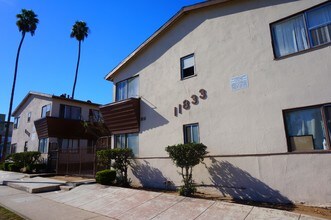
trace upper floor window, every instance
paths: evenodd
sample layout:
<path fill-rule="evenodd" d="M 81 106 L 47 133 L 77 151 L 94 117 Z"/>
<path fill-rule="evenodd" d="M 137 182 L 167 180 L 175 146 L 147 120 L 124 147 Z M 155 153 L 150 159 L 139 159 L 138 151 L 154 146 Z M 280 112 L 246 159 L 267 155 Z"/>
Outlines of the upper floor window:
<path fill-rule="evenodd" d="M 101 116 L 100 111 L 99 111 L 95 109 L 90 109 L 89 112 L 89 117 L 90 121 L 96 122 L 100 122 L 101 120 Z"/>
<path fill-rule="evenodd" d="M 17 152 L 17 144 L 15 143 L 16 144 L 11 144 L 10 151 L 11 154 L 13 154 Z"/>
<path fill-rule="evenodd" d="M 20 117 L 15 117 L 14 120 L 14 129 L 17 129 L 19 126 L 19 121 Z"/>
<path fill-rule="evenodd" d="M 60 107 L 60 118 L 70 119 L 79 120 L 81 119 L 81 109 L 80 107 L 72 106 L 61 104 Z"/>
<path fill-rule="evenodd" d="M 276 58 L 277 58 L 322 45 L 331 42 L 331 3 L 327 3 L 305 11 L 299 14 L 278 22 L 271 24 L 272 36 L 273 40 L 274 52 Z"/>
<path fill-rule="evenodd" d="M 41 117 L 43 118 L 47 116 L 50 116 L 51 106 L 50 104 L 43 106 L 42 109 Z"/>
<path fill-rule="evenodd" d="M 195 67 L 194 54 L 192 54 L 185 57 L 181 58 L 181 79 L 184 79 L 195 75 Z"/>
<path fill-rule="evenodd" d="M 126 99 L 134 97 L 139 97 L 139 78 L 137 75 L 136 77 L 130 78 L 126 80 L 116 83 L 116 101 L 120 101 Z"/>
<path fill-rule="evenodd" d="M 330 150 L 331 120 L 331 108 L 330 104 L 325 106 L 309 107 L 305 108 L 292 110 L 288 110 L 284 111 L 284 115 L 286 130 L 289 146 L 289 151 L 301 151 L 324 150 Z"/>
<path fill-rule="evenodd" d="M 31 120 L 31 112 L 28 112 L 27 117 L 27 122 L 30 122 Z"/>
<path fill-rule="evenodd" d="M 184 125 L 184 143 L 198 143 L 200 142 L 199 131 L 199 125 L 197 124 L 191 124 L 187 125 Z"/>

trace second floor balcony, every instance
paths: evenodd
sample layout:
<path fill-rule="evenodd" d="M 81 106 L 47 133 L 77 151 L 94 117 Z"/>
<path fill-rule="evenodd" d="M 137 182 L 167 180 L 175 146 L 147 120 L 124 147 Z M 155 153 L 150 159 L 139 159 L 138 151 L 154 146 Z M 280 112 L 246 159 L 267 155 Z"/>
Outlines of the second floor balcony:
<path fill-rule="evenodd" d="M 140 98 L 129 98 L 127 99 L 111 103 L 100 107 L 100 109 L 104 122 L 112 134 L 133 133 L 139 132 L 140 124 Z"/>

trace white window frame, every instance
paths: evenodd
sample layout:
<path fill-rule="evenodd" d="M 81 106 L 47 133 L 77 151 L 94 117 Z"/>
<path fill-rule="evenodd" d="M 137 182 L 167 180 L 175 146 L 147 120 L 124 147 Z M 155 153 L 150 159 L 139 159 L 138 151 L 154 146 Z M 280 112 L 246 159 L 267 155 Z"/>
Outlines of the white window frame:
<path fill-rule="evenodd" d="M 191 54 L 190 54 L 181 58 L 180 60 L 181 76 L 181 80 L 182 80 L 193 77 L 197 75 L 196 70 L 195 54 L 193 53 Z M 184 70 L 188 68 L 191 68 L 189 67 L 193 67 L 193 75 L 185 76 L 184 75 Z M 191 57 L 193 61 L 193 65 L 186 68 L 185 68 L 184 64 L 185 66 L 185 60 L 190 59 Z"/>

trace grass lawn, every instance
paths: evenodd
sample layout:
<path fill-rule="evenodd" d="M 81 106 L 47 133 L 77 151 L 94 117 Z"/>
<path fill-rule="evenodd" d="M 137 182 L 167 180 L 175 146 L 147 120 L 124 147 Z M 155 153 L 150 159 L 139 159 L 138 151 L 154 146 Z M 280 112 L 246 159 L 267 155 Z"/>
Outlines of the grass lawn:
<path fill-rule="evenodd" d="M 21 218 L 21 217 L 6 209 L 0 206 L 0 220 L 21 220 L 24 218 Z"/>

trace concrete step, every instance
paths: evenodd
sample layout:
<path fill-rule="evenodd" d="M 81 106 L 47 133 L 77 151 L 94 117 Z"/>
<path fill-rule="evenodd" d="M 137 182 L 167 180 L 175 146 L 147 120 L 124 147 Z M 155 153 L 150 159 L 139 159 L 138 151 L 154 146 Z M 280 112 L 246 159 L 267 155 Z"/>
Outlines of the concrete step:
<path fill-rule="evenodd" d="M 60 186 L 66 184 L 66 182 L 47 178 L 40 177 L 37 177 L 33 178 L 23 178 L 16 180 L 4 180 L 2 185 L 6 185 L 10 187 L 24 191 L 31 193 L 37 193 L 53 191 L 60 190 Z"/>

